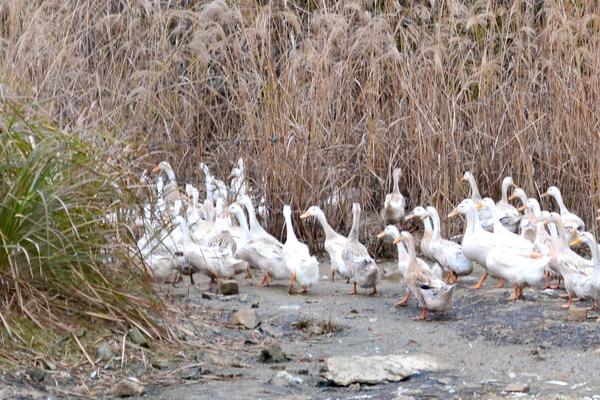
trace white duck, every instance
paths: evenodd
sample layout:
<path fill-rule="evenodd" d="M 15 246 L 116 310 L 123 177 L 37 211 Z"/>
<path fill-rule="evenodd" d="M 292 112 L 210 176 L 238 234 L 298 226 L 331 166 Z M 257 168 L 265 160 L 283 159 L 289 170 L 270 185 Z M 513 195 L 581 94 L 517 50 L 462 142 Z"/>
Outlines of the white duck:
<path fill-rule="evenodd" d="M 234 278 L 237 270 L 244 270 L 245 265 L 241 259 L 234 258 L 230 249 L 223 250 L 217 247 L 200 246 L 193 241 L 190 235 L 186 221 L 182 216 L 177 216 L 175 220 L 183 234 L 182 251 L 183 255 L 188 261 L 192 267 L 189 272 L 192 285 L 193 283 L 193 272 L 200 272 L 210 278 L 210 288 L 216 281 L 220 279 Z"/>
<path fill-rule="evenodd" d="M 477 184 L 476 180 L 473 174 L 469 171 L 465 171 L 461 181 L 466 181 L 470 186 L 471 191 L 470 198 L 476 205 L 480 203 L 482 199 Z M 479 218 L 479 222 L 483 228 L 487 231 L 492 232 L 493 228 L 493 219 L 491 214 L 484 208 L 480 208 L 478 211 Z"/>
<path fill-rule="evenodd" d="M 479 221 L 479 215 L 475 204 L 472 199 L 465 199 L 448 215 L 448 219 L 462 213 L 466 219 L 465 229 L 462 240 L 462 249 L 465 256 L 472 261 L 477 262 L 485 271 L 478 283 L 471 287 L 479 290 L 489 275 L 496 278 L 500 278 L 499 287 L 503 287 L 504 283 L 500 277 L 489 274 L 486 264 L 486 258 L 488 253 L 499 244 L 493 233 L 491 233 L 483 229 Z"/>
<path fill-rule="evenodd" d="M 154 173 L 160 172 L 165 174 L 168 179 L 168 183 L 165 185 L 163 190 L 164 194 L 164 198 L 168 206 L 172 206 L 175 201 L 178 200 L 184 201 L 184 198 L 179 191 L 178 185 L 174 171 L 170 163 L 166 161 L 162 161 L 151 171 Z"/>
<path fill-rule="evenodd" d="M 416 255 L 414 241 L 410 233 L 404 231 L 399 238 L 395 239 L 394 243 L 402 242 L 406 245 L 410 258 L 404 280 L 408 289 L 418 300 L 422 308 L 421 316 L 415 319 L 426 320 L 428 311 L 445 313 L 451 307 L 452 301 L 452 296 L 455 285 L 448 285 L 438 278 L 434 276 L 432 272 L 422 268 L 417 260 Z M 409 299 L 405 296 L 405 300 L 401 301 L 398 305 L 405 305 Z"/>
<path fill-rule="evenodd" d="M 268 286 L 271 279 L 280 280 L 290 278 L 290 273 L 286 265 L 283 255 L 283 244 L 263 229 L 260 225 L 256 217 L 254 206 L 248 196 L 242 196 L 237 202 L 247 210 L 250 222 L 249 232 L 251 241 L 260 259 L 259 263 L 251 262 L 249 263 L 258 267 L 263 270 L 264 274 L 261 284 Z"/>
<path fill-rule="evenodd" d="M 551 261 L 550 254 L 541 256 L 536 253 L 525 254 L 522 249 L 506 247 L 497 247 L 488 252 L 486 259 L 487 270 L 492 274 L 499 276 L 508 281 L 514 287 L 514 293 L 508 300 L 516 300 L 522 297 L 522 289 L 527 286 L 531 286 L 535 287 L 539 282 L 543 280 Z M 545 230 L 542 221 L 536 222 L 537 231 Z"/>
<path fill-rule="evenodd" d="M 329 224 L 323 211 L 318 206 L 311 206 L 299 218 L 304 219 L 311 217 L 315 218 L 320 224 L 323 229 L 325 235 L 324 248 L 329 256 L 331 264 L 331 281 L 334 282 L 336 273 L 348 279 L 350 278 L 350 272 L 347 268 L 342 258 L 342 252 L 346 244 L 347 238 L 335 231 Z"/>
<path fill-rule="evenodd" d="M 230 194 L 234 199 L 238 200 L 241 196 L 245 196 L 247 191 L 246 187 L 245 172 L 245 168 L 243 158 L 239 158 L 236 165 L 232 170 L 230 176 L 231 180 L 230 185 Z"/>
<path fill-rule="evenodd" d="M 342 253 L 342 258 L 351 274 L 351 279 L 353 283 L 353 288 L 352 295 L 357 293 L 356 289 L 357 285 L 363 288 L 373 288 L 372 296 L 378 293 L 376 287 L 380 279 L 380 272 L 378 266 L 368 252 L 365 246 L 359 242 L 359 234 L 361 207 L 358 203 L 353 203 L 352 209 L 353 219 L 352 227 L 345 246 Z"/>
<path fill-rule="evenodd" d="M 533 243 L 519 235 L 512 232 L 505 227 L 498 218 L 497 212 L 494 201 L 490 198 L 484 198 L 481 203 L 477 204 L 477 208 L 482 207 L 486 209 L 492 217 L 493 223 L 493 233 L 502 246 L 509 247 L 513 249 L 519 249 L 528 254 L 533 250 Z"/>
<path fill-rule="evenodd" d="M 406 272 L 410 258 L 405 245 L 401 242 L 396 242 L 398 257 L 398 270 L 403 278 Z M 401 236 L 400 232 L 395 225 L 387 225 L 384 230 L 376 236 L 380 239 L 386 238 L 393 242 Z M 421 258 L 417 257 L 417 260 L 422 268 L 429 270 L 438 278 L 442 278 L 443 271 L 439 264 L 433 260 L 434 262 L 433 266 L 431 266 Z"/>
<path fill-rule="evenodd" d="M 283 245 L 283 253 L 287 267 L 290 272 L 291 277 L 289 294 L 292 294 L 296 285 L 297 284 L 303 288 L 303 293 L 307 292 L 309 287 L 317 283 L 319 279 L 319 264 L 316 258 L 310 255 L 308 246 L 298 241 L 293 229 L 291 214 L 291 207 L 288 205 L 284 205 L 283 212 L 286 228 L 286 241 Z"/>
<path fill-rule="evenodd" d="M 509 187 L 516 187 L 512 177 L 508 176 L 503 179 L 501 189 L 501 199 L 496 204 L 496 209 L 497 217 L 505 227 L 507 229 L 512 232 L 517 232 L 521 216 L 518 210 L 513 205 L 509 203 L 508 193 Z"/>
<path fill-rule="evenodd" d="M 567 237 L 569 240 L 573 240 L 575 236 L 570 232 L 572 231 L 583 232 L 585 229 L 585 225 L 581 218 L 576 215 L 568 210 L 564 203 L 560 190 L 555 186 L 551 186 L 541 197 L 551 196 L 556 202 L 559 208 L 564 228 L 567 233 Z"/>
<path fill-rule="evenodd" d="M 399 187 L 399 182 L 402 172 L 400 168 L 395 168 L 393 172 L 393 191 L 386 195 L 382 212 L 382 218 L 385 225 L 400 223 L 405 214 L 405 198 L 401 193 Z"/>
<path fill-rule="evenodd" d="M 577 254 L 568 247 L 567 234 L 565 231 L 561 216 L 553 211 L 549 217 L 544 220 L 544 224 L 552 223 L 557 227 L 558 238 L 553 238 L 550 252 L 551 260 L 550 267 L 554 270 L 560 273 L 564 280 L 564 284 L 568 295 L 568 299 L 566 304 L 561 307 L 565 308 L 570 308 L 574 296 L 580 296 L 584 297 L 589 296 L 587 283 L 588 275 L 586 270 L 592 263 Z"/>
<path fill-rule="evenodd" d="M 228 195 L 228 190 L 226 184 L 222 181 L 215 178 L 211 173 L 207 165 L 203 163 L 200 163 L 200 167 L 205 176 L 205 183 L 207 194 L 207 198 L 211 199 L 213 202 L 220 197 L 226 200 Z"/>
<path fill-rule="evenodd" d="M 422 221 L 424 229 L 422 238 L 421 239 L 419 245 L 420 250 L 422 255 L 430 259 L 434 259 L 429 249 L 429 244 L 433 235 L 433 230 L 430 219 L 428 218 L 427 211 L 422 206 L 418 206 L 413 209 L 413 211 L 405 217 L 405 220 L 409 220 L 415 217 L 417 217 Z"/>
<path fill-rule="evenodd" d="M 586 244 L 589 248 L 591 253 L 591 260 L 593 265 L 593 269 L 585 285 L 586 287 L 584 291 L 587 296 L 592 299 L 592 306 L 589 310 L 598 310 L 597 302 L 600 300 L 600 263 L 598 243 L 596 241 L 594 236 L 589 232 L 581 232 L 578 237 L 571 245 L 576 245 L 582 242 Z"/>
<path fill-rule="evenodd" d="M 518 206 L 518 211 L 523 211 L 524 213 L 519 222 L 518 231 L 519 235 L 532 242 L 536 241 L 535 240 L 536 228 L 534 223 L 532 222 L 533 216 L 532 212 L 526 205 L 528 198 L 524 190 L 520 187 L 516 187 L 513 191 L 513 194 L 509 198 L 509 200 L 519 199 L 522 204 L 519 208 Z"/>
<path fill-rule="evenodd" d="M 450 240 L 441 238 L 441 226 L 439 214 L 433 205 L 426 208 L 427 216 L 431 219 L 433 227 L 433 232 L 431 240 L 429 242 L 429 251 L 434 259 L 445 269 L 450 272 L 451 283 L 456 283 L 458 280 L 458 276 L 463 276 L 471 274 L 473 269 L 472 262 L 464 254 L 461 245 Z"/>

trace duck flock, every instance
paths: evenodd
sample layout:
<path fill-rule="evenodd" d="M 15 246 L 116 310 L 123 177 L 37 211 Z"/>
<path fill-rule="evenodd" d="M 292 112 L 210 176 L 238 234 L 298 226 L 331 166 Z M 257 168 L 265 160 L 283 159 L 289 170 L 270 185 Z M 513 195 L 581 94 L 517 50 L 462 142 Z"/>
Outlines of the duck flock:
<path fill-rule="evenodd" d="M 568 296 L 563 308 L 569 308 L 575 298 L 591 300 L 594 310 L 600 295 L 600 264 L 596 240 L 579 217 L 568 210 L 557 187 L 552 186 L 542 196 L 552 196 L 559 209 L 559 213 L 542 210 L 538 201 L 530 197 L 507 176 L 502 183 L 502 198 L 497 202 L 481 196 L 474 175 L 467 170 L 461 179 L 470 185 L 471 195 L 460 203 L 447 217 L 463 214 L 466 222 L 461 244 L 442 238 L 440 216 L 434 206 L 419 206 L 406 214 L 406 201 L 399 188 L 401 169 L 393 170 L 393 191 L 387 195 L 381 213 L 384 229 L 377 237 L 397 245 L 398 268 L 407 289 L 406 294 L 396 305 L 406 305 L 412 295 L 420 302 L 421 313 L 416 319 L 427 319 L 427 311 L 443 313 L 451 307 L 453 292 L 460 277 L 471 274 L 475 264 L 483 268 L 484 273 L 473 289 L 479 289 L 488 277 L 499 279 L 498 288 L 508 283 L 515 290 L 510 299 L 519 300 L 525 287 L 558 289 L 563 284 Z M 189 276 L 192 284 L 195 272 L 209 276 L 211 287 L 220 280 L 232 279 L 239 273 L 252 280 L 252 269 L 260 271 L 260 285 L 268 286 L 273 281 L 289 281 L 289 293 L 306 292 L 320 280 L 319 262 L 295 234 L 289 204 L 283 207 L 287 239 L 282 243 L 261 227 L 257 216 L 265 213 L 265 198 L 255 201 L 249 196 L 243 159 L 239 159 L 230 175 L 230 185 L 215 178 L 205 164 L 201 164 L 207 198 L 200 204 L 198 189 L 190 184 L 185 184 L 185 194 L 181 192 L 172 167 L 167 161 L 162 162 L 151 172 L 159 174 L 154 181 L 145 173 L 140 180 L 157 191 L 136 220 L 136 225 L 143 230 L 136 245 L 155 280 L 176 282 L 183 275 Z M 331 261 L 331 281 L 338 274 L 352 284 L 352 294 L 357 294 L 357 287 L 365 288 L 375 296 L 381 271 L 359 238 L 361 207 L 356 202 L 352 206 L 352 227 L 348 237 L 336 232 L 328 223 L 324 212 L 317 206 L 311 206 L 301 215 L 301 219 L 315 219 L 324 230 L 324 247 Z M 411 233 L 399 229 L 409 218 L 422 220 L 423 234 L 419 244 L 420 256 L 417 257 L 416 243 Z M 570 247 L 583 242 L 590 248 L 591 260 L 580 256 Z M 518 209 L 509 202 L 517 198 L 521 204 Z"/>

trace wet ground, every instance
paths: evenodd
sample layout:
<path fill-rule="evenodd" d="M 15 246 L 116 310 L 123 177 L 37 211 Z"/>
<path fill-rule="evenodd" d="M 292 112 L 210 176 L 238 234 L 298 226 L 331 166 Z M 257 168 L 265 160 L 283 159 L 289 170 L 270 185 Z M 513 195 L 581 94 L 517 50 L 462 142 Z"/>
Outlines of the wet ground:
<path fill-rule="evenodd" d="M 477 269 L 475 274 L 461 279 L 456 290 L 453 308 L 446 316 L 434 316 L 426 322 L 412 320 L 420 311 L 413 299 L 406 308 L 393 306 L 405 292 L 402 283 L 393 279 L 384 279 L 379 287 L 379 296 L 350 295 L 351 286 L 340 280 L 332 284 L 327 278 L 328 270 L 326 263 L 321 269 L 322 281 L 307 295 L 288 295 L 284 281 L 266 289 L 240 279 L 240 296 L 201 295 L 208 285 L 204 279 L 191 291 L 187 300 L 191 313 L 210 313 L 216 322 L 216 326 L 206 328 L 204 339 L 215 344 L 214 348 L 199 352 L 194 361 L 198 361 L 192 372 L 184 372 L 179 385 L 166 388 L 148 385 L 143 399 L 281 399 L 372 399 L 447 398 L 600 398 L 600 324 L 592 311 L 585 322 L 567 322 L 567 312 L 559 307 L 565 301 L 558 296 L 562 291 L 525 289 L 525 300 L 517 302 L 508 301 L 511 290 L 492 288 L 498 282 L 491 280 L 479 291 L 467 287 L 476 282 L 481 270 Z M 369 386 L 336 387 L 321 377 L 329 356 L 352 355 L 381 355 L 402 353 L 430 353 L 447 366 L 443 371 L 416 374 L 406 381 Z M 262 323 L 254 330 L 231 326 L 228 322 L 235 310 L 256 309 Z M 261 349 L 273 344 L 280 345 L 290 360 L 281 363 L 265 364 L 258 361 Z M 510 385 L 527 385 L 527 393 L 508 393 L 504 390 Z M 390 272 L 394 264 L 379 264 Z M 183 285 L 178 291 L 181 297 L 186 290 Z"/>

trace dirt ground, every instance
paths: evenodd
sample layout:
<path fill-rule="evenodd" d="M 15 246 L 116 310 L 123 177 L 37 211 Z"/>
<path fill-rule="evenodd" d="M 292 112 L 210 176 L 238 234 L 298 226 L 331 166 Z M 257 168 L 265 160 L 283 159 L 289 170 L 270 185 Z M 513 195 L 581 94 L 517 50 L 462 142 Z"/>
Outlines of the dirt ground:
<path fill-rule="evenodd" d="M 159 356 L 148 351 L 143 364 L 128 363 L 124 375 L 138 379 L 144 387 L 144 393 L 139 399 L 209 399 L 213 400 L 282 399 L 460 399 L 521 398 L 550 399 L 600 399 L 600 325 L 597 312 L 589 312 L 585 322 L 567 322 L 568 311 L 561 309 L 563 291 L 527 289 L 521 302 L 507 301 L 512 290 L 495 288 L 497 281 L 489 280 L 481 291 L 468 288 L 480 277 L 481 269 L 477 267 L 473 275 L 461 279 L 454 293 L 454 305 L 446 316 L 430 315 L 429 321 L 413 321 L 420 311 L 414 298 L 405 308 L 393 306 L 404 295 L 405 287 L 392 272 L 396 267 L 394 263 L 379 263 L 387 273 L 378 288 L 380 293 L 373 298 L 362 291 L 356 296 L 350 295 L 351 285 L 341 280 L 330 283 L 328 262 L 322 262 L 321 281 L 306 295 L 288 295 L 286 282 L 277 282 L 268 288 L 257 286 L 258 276 L 252 281 L 239 278 L 240 295 L 225 296 L 207 292 L 208 280 L 198 276 L 196 286 L 189 288 L 186 280 L 174 288 L 169 285 L 161 288 L 175 304 L 183 305 L 184 313 L 178 312 L 177 322 L 183 329 L 182 338 L 190 345 Z M 323 377 L 327 358 L 331 356 L 413 354 L 431 354 L 446 368 L 433 372 L 418 372 L 401 382 L 372 385 L 335 386 Z M 66 391 L 46 393 L 41 385 L 26 385 L 19 379 L 3 375 L 0 370 L 0 399 L 19 398 L 26 399 L 71 398 L 63 394 L 74 392 L 76 387 L 63 386 Z M 239 310 L 255 310 L 261 323 L 253 330 L 231 324 L 232 315 Z M 260 350 L 279 345 L 289 360 L 276 363 L 260 362 Z M 109 398 L 111 383 L 95 380 L 100 384 L 92 397 Z M 526 392 L 508 393 L 509 385 Z M 582 301 L 577 307 L 590 306 Z"/>
<path fill-rule="evenodd" d="M 381 282 L 378 296 L 350 295 L 351 286 L 340 280 L 330 283 L 327 263 L 322 263 L 320 283 L 307 295 L 288 295 L 285 283 L 281 282 L 265 288 L 240 279 L 240 296 L 201 296 L 209 283 L 203 279 L 189 294 L 188 303 L 199 312 L 213 312 L 222 323 L 212 331 L 216 350 L 199 356 L 200 366 L 194 379 L 184 379 L 179 386 L 167 388 L 146 387 L 145 399 L 320 399 L 487 398 L 600 398 L 600 332 L 596 314 L 590 312 L 586 322 L 568 322 L 559 291 L 526 289 L 523 300 L 515 303 L 507 300 L 511 290 L 493 288 L 497 281 L 489 280 L 482 290 L 469 289 L 482 272 L 478 267 L 472 276 L 462 278 L 455 291 L 454 304 L 449 314 L 426 321 L 412 321 L 419 312 L 415 299 L 401 309 L 393 305 L 404 294 L 404 286 L 392 275 Z M 326 357 L 345 355 L 381 355 L 402 353 L 431 353 L 448 367 L 442 371 L 416 374 L 406 381 L 369 386 L 336 387 L 321 377 Z M 262 321 L 258 328 L 250 331 L 226 324 L 235 311 L 254 307 Z M 257 361 L 260 350 L 271 344 L 279 344 L 290 361 L 274 364 L 264 364 Z M 528 386 L 528 393 L 508 393 L 504 390 L 511 384 Z M 386 271 L 394 270 L 394 263 L 382 263 Z M 281 371 L 289 372 L 288 381 L 280 379 Z M 177 290 L 185 292 L 184 286 Z"/>

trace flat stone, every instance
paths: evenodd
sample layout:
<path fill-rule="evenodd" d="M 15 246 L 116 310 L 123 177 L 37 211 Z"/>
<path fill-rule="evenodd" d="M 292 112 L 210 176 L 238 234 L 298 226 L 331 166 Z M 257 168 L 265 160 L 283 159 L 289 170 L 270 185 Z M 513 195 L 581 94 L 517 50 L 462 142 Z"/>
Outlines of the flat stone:
<path fill-rule="evenodd" d="M 567 318 L 568 321 L 577 322 L 582 322 L 587 320 L 587 310 L 584 308 L 577 307 L 572 305 L 569 309 L 568 315 Z"/>
<path fill-rule="evenodd" d="M 239 293 L 239 288 L 238 283 L 234 280 L 224 280 L 219 283 L 219 293 L 223 295 L 235 295 Z"/>
<path fill-rule="evenodd" d="M 139 384 L 135 382 L 128 380 L 120 380 L 111 390 L 111 394 L 116 397 L 124 397 L 139 396 L 144 392 L 144 388 Z"/>
<path fill-rule="evenodd" d="M 504 391 L 508 393 L 525 393 L 529 392 L 530 388 L 527 384 L 520 384 L 516 383 L 514 384 L 510 384 L 504 388 Z"/>
<path fill-rule="evenodd" d="M 398 382 L 412 375 L 417 371 L 436 371 L 442 369 L 441 365 L 436 359 L 431 356 L 423 354 L 417 354 L 413 355 L 394 355 L 362 357 L 364 356 L 331 357 L 326 360 L 327 370 L 324 374 L 325 378 L 341 386 L 348 386 L 354 383 L 362 383 L 371 385 L 388 382 Z"/>
<path fill-rule="evenodd" d="M 128 336 L 130 341 L 134 344 L 144 347 L 149 347 L 146 338 L 136 326 L 128 331 Z"/>
<path fill-rule="evenodd" d="M 95 362 L 107 362 L 111 360 L 114 356 L 114 354 L 110 346 L 107 342 L 103 341 L 104 342 L 101 342 L 97 348 L 95 356 Z"/>
<path fill-rule="evenodd" d="M 302 378 L 293 375 L 286 371 L 279 371 L 270 379 L 270 383 L 279 386 L 293 386 L 302 384 L 303 382 Z"/>
<path fill-rule="evenodd" d="M 280 346 L 275 345 L 262 349 L 259 355 L 259 362 L 264 363 L 279 363 L 288 361 L 287 357 L 283 351 Z"/>
<path fill-rule="evenodd" d="M 261 322 L 259 317 L 257 313 L 254 309 L 248 309 L 246 310 L 240 310 L 234 313 L 230 321 L 231 325 L 239 325 L 244 327 L 248 329 L 255 329 Z"/>

